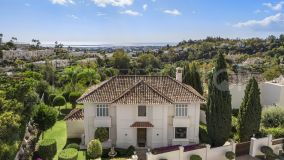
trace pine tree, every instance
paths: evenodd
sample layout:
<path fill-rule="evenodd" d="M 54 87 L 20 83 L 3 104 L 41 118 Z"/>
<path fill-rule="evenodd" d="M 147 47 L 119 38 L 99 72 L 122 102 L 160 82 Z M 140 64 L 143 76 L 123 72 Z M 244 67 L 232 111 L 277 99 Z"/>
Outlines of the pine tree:
<path fill-rule="evenodd" d="M 258 84 L 255 78 L 252 78 L 246 87 L 245 94 L 243 101 L 240 107 L 239 115 L 238 120 L 239 126 L 238 131 L 239 137 L 241 142 L 248 141 L 249 141 L 252 136 L 258 132 L 260 127 L 261 113 L 262 108 L 260 102 L 260 91 L 258 85 Z"/>
<path fill-rule="evenodd" d="M 203 93 L 203 89 L 201 80 L 200 75 L 196 67 L 195 63 L 191 63 L 193 64 L 186 64 L 184 68 L 184 70 L 183 83 L 184 83 L 191 86 L 202 95 Z"/>
<path fill-rule="evenodd" d="M 231 104 L 231 97 L 229 89 L 228 76 L 226 69 L 226 63 L 223 55 L 219 53 L 213 72 L 209 74 L 208 94 L 208 98 L 206 112 L 206 117 L 208 134 L 210 139 L 212 143 L 211 145 L 215 147 L 222 146 L 228 139 L 230 135 L 231 127 L 231 111 L 232 113 Z"/>

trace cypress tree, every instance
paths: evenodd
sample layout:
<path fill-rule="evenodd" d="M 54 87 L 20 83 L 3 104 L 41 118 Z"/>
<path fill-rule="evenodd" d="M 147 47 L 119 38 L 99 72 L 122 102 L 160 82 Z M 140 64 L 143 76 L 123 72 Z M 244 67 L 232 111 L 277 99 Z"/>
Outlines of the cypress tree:
<path fill-rule="evenodd" d="M 191 84 L 193 88 L 197 91 L 202 95 L 203 95 L 203 89 L 201 80 L 200 75 L 196 67 L 195 63 L 192 63 L 190 67 L 190 72 L 192 80 L 192 84 Z"/>
<path fill-rule="evenodd" d="M 215 63 L 216 63 L 212 73 L 209 74 L 208 94 L 208 98 L 206 112 L 206 117 L 208 134 L 210 139 L 212 143 L 211 145 L 215 147 L 222 146 L 228 139 L 230 135 L 231 127 L 231 111 L 232 113 L 231 104 L 231 97 L 229 89 L 228 76 L 226 69 L 226 63 L 223 55 L 219 54 Z"/>
<path fill-rule="evenodd" d="M 184 68 L 184 70 L 183 83 L 184 83 L 191 86 L 202 95 L 203 93 L 203 89 L 201 80 L 200 75 L 196 67 L 195 63 L 189 64 L 187 63 Z"/>
<path fill-rule="evenodd" d="M 252 78 L 246 87 L 245 94 L 243 101 L 240 107 L 239 115 L 238 120 L 239 126 L 238 131 L 239 137 L 241 142 L 248 141 L 249 141 L 251 137 L 259 131 L 261 118 L 261 112 L 262 108 L 260 102 L 260 91 L 258 85 L 258 84 L 255 78 Z"/>

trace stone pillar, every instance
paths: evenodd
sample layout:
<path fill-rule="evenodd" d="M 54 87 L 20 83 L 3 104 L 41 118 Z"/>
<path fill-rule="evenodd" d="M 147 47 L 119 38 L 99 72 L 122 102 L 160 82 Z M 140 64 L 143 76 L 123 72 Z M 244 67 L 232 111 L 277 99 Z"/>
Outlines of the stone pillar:
<path fill-rule="evenodd" d="M 252 139 L 251 137 L 250 146 L 250 150 L 249 155 L 253 157 L 257 156 L 256 155 L 256 149 L 255 144 L 257 140 L 257 139 L 253 137 Z"/>
<path fill-rule="evenodd" d="M 184 151 L 184 147 L 182 146 L 180 146 L 179 149 L 179 160 L 183 160 Z"/>
<path fill-rule="evenodd" d="M 210 159 L 209 154 L 209 153 L 211 146 L 208 144 L 206 144 L 206 159 L 204 160 L 209 160 Z"/>
<path fill-rule="evenodd" d="M 271 134 L 269 134 L 267 138 L 268 138 L 268 146 L 271 147 L 272 147 L 272 142 L 273 138 Z"/>

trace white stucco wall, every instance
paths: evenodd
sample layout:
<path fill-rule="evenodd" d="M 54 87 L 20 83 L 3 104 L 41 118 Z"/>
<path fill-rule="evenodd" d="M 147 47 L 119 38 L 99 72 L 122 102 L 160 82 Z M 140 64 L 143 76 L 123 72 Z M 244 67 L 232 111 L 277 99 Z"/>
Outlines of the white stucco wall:
<path fill-rule="evenodd" d="M 280 106 L 284 106 L 284 85 L 282 85 L 274 83 L 268 82 L 264 82 L 266 83 L 259 83 L 260 92 L 261 92 L 260 98 L 261 100 L 261 104 L 264 106 L 268 106 L 273 105 L 275 104 Z M 232 108 L 239 108 L 242 102 L 243 98 L 245 94 L 244 92 L 247 84 L 231 84 L 230 87 L 230 92 L 232 96 Z"/>
<path fill-rule="evenodd" d="M 147 111 L 146 117 L 138 117 L 138 104 L 113 104 L 109 106 L 109 117 L 103 118 L 96 117 L 96 104 L 92 103 L 86 103 L 84 112 L 85 116 L 84 126 L 85 128 L 85 143 L 88 144 L 88 142 L 94 138 L 95 129 L 98 127 L 110 127 L 110 142 L 104 147 L 107 147 L 111 144 L 115 145 L 118 147 L 126 148 L 130 146 L 130 145 L 137 146 L 137 128 L 129 127 L 135 122 L 150 122 L 155 126 L 152 128 L 147 128 L 147 147 L 153 148 L 171 145 L 179 144 L 186 145 L 189 143 L 198 143 L 199 141 L 198 135 L 199 131 L 200 104 L 196 103 L 188 104 L 188 117 L 184 118 L 180 118 L 174 117 L 175 113 L 175 105 L 170 104 L 164 105 L 146 105 Z M 174 139 L 174 127 L 187 127 L 187 139 L 178 140 Z"/>
<path fill-rule="evenodd" d="M 66 120 L 67 134 L 67 138 L 81 138 L 82 134 L 84 134 L 84 121 L 82 120 L 68 120 L 67 122 Z"/>

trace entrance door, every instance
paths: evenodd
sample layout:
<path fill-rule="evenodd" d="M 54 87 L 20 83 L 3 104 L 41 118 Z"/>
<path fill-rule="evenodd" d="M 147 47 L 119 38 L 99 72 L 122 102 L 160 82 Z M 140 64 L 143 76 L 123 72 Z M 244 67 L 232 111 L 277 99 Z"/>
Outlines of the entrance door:
<path fill-rule="evenodd" d="M 146 142 L 147 140 L 146 139 L 147 135 L 146 130 L 147 132 L 146 128 L 137 128 L 137 141 L 138 147 L 145 147 L 146 146 Z"/>

